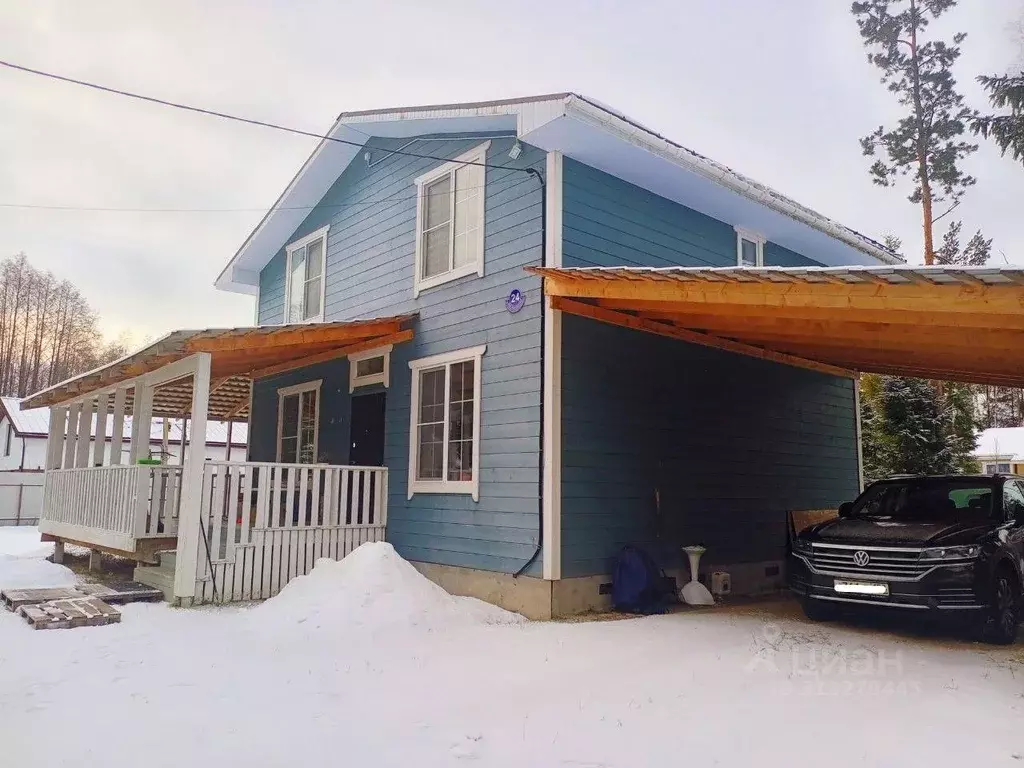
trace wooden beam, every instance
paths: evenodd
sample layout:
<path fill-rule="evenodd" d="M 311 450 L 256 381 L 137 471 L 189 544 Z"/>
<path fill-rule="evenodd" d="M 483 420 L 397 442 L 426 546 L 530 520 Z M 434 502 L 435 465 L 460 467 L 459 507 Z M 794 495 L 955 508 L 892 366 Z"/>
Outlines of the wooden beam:
<path fill-rule="evenodd" d="M 665 336 L 690 343 L 783 364 L 803 368 L 830 375 L 856 379 L 856 373 L 850 370 L 820 362 L 749 345 L 719 337 L 692 331 L 630 315 L 601 308 L 593 305 L 558 297 L 552 297 L 552 308 L 614 325 Z"/>
<path fill-rule="evenodd" d="M 775 343 L 773 347 L 787 354 L 812 356 L 816 359 L 824 360 L 837 365 L 845 365 L 855 360 L 859 366 L 865 363 L 879 365 L 920 367 L 940 373 L 947 372 L 951 376 L 962 373 L 997 376 L 1013 376 L 1023 369 L 1020 365 L 1004 357 L 979 354 L 971 355 L 965 353 L 958 355 L 935 353 L 930 355 L 927 350 L 914 351 L 910 350 L 860 349 L 838 343 L 830 344 L 827 339 L 817 343 Z M 935 378 L 945 378 L 943 374 Z"/>
<path fill-rule="evenodd" d="M 570 274 L 539 268 L 528 268 L 533 272 L 544 275 L 545 294 L 570 298 L 614 299 L 703 303 L 709 305 L 876 310 L 932 311 L 950 313 L 1020 313 L 1024 305 L 1024 289 L 1018 286 L 988 285 L 984 288 L 959 285 L 907 285 L 866 283 L 843 285 L 812 283 L 700 283 L 690 280 L 667 281 L 610 279 L 599 281 L 579 281 Z"/>
<path fill-rule="evenodd" d="M 393 333 L 400 330 L 401 320 L 396 319 L 376 322 L 355 323 L 341 326 L 328 326 L 312 324 L 299 328 L 289 328 L 270 333 L 263 331 L 256 331 L 213 338 L 200 337 L 189 340 L 185 346 L 191 351 L 202 351 L 217 352 L 264 349 L 285 346 L 301 346 L 320 343 L 336 343 Z"/>
<path fill-rule="evenodd" d="M 642 314 L 659 313 L 682 317 L 689 316 L 747 318 L 782 318 L 795 320 L 850 321 L 883 323 L 891 325 L 924 326 L 946 328 L 965 328 L 1017 330 L 1024 331 L 1024 310 L 1011 314 L 926 312 L 899 310 L 866 310 L 811 307 L 713 306 L 706 303 L 660 301 L 640 301 L 613 299 L 600 299 L 595 302 L 598 306 L 610 309 L 634 311 Z"/>
<path fill-rule="evenodd" d="M 250 377 L 254 379 L 263 378 L 296 369 L 346 356 L 359 352 L 390 344 L 396 344 L 411 340 L 413 336 L 413 331 L 408 329 L 390 335 L 360 342 L 356 344 L 340 347 L 315 354 L 250 371 Z"/>

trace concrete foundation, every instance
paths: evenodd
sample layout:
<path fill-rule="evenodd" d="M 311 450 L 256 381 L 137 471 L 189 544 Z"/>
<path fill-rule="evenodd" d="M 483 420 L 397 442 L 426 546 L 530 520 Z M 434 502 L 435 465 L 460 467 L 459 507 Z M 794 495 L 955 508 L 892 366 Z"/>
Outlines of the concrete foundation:
<path fill-rule="evenodd" d="M 606 611 L 612 608 L 611 594 L 601 594 L 601 586 L 612 582 L 611 574 L 548 581 L 532 577 L 514 578 L 509 574 L 419 562 L 413 562 L 414 566 L 423 574 L 452 594 L 475 597 L 536 620 L 550 619 L 594 611 Z M 729 571 L 732 583 L 732 595 L 743 596 L 771 593 L 786 586 L 782 561 L 765 562 L 722 565 L 702 562 L 700 580 L 710 587 L 710 573 L 718 570 Z M 668 569 L 666 575 L 675 578 L 678 588 L 690 579 L 689 569 Z"/>

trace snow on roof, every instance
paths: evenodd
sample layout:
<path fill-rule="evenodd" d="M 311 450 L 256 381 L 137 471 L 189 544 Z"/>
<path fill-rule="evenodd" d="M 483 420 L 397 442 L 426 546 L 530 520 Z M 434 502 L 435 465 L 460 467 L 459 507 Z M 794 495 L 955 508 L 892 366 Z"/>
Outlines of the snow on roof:
<path fill-rule="evenodd" d="M 10 420 L 15 431 L 20 434 L 38 434 L 47 435 L 49 426 L 49 409 L 36 409 L 24 411 L 20 410 L 18 398 L 10 397 L 0 397 L 0 404 L 2 404 L 3 410 Z"/>
<path fill-rule="evenodd" d="M 46 437 L 49 432 L 49 408 L 42 408 L 19 410 L 19 398 L 1 397 L 0 401 L 16 432 L 22 436 L 37 436 Z M 219 421 L 207 421 L 207 444 L 224 445 L 227 439 L 227 422 Z M 248 424 L 244 422 L 235 422 L 232 431 L 232 445 L 242 447 L 246 445 Z M 164 418 L 153 417 L 150 427 L 150 439 L 152 443 L 162 443 Z M 167 419 L 170 425 L 168 442 L 172 444 L 181 443 L 181 419 Z M 132 419 L 131 415 L 125 415 L 123 436 L 130 436 Z M 106 425 L 106 437 L 111 439 L 113 431 L 112 419 L 108 419 Z M 95 428 L 95 414 L 93 420 L 93 431 Z"/>
<path fill-rule="evenodd" d="M 977 446 L 974 452 L 975 456 L 1003 457 L 1011 460 L 1018 459 L 1024 460 L 1024 427 L 1015 427 L 1011 428 L 992 428 L 984 430 L 980 433 Z"/>

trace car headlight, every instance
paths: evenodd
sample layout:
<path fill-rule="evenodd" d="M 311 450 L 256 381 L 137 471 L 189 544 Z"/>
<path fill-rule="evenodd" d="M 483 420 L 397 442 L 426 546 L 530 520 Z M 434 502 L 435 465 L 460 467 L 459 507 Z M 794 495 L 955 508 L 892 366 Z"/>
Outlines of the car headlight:
<path fill-rule="evenodd" d="M 810 554 L 812 549 L 812 545 L 810 541 L 797 537 L 793 539 L 792 549 L 795 553 L 806 554 Z"/>
<path fill-rule="evenodd" d="M 980 554 L 981 550 L 980 546 L 974 545 L 967 546 L 959 546 L 939 548 L 932 548 L 924 549 L 920 555 L 920 559 L 937 561 L 948 560 L 977 558 Z"/>

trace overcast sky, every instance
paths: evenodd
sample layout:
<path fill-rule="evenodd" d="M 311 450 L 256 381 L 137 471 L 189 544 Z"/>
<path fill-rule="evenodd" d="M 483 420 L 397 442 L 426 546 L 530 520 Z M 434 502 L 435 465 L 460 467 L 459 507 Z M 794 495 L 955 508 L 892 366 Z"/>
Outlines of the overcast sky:
<path fill-rule="evenodd" d="M 913 262 L 921 259 L 920 214 L 901 191 L 872 187 L 856 140 L 899 112 L 865 57 L 845 0 L 679 0 L 488 2 L 313 2 L 309 0 L 270 2 L 57 2 L 0 0 L 0 58 L 118 87 L 321 132 L 344 110 L 501 98 L 573 90 L 606 102 L 667 136 L 759 180 L 867 235 L 900 235 Z M 74 281 L 100 313 L 105 334 L 157 335 L 175 328 L 247 324 L 253 320 L 253 299 L 213 290 L 213 280 L 315 145 L 308 139 L 175 111 L 0 69 L 0 203 L 126 208 L 252 209 L 232 212 L 168 213 L 55 211 L 0 208 L 0 257 L 25 251 L 33 263 Z M 968 165 L 979 181 L 961 208 L 965 234 L 981 226 L 994 241 L 995 261 L 1024 264 L 1024 170 L 985 144 Z M 1020 29 L 1024 0 L 963 0 L 941 27 L 969 32 L 957 73 L 970 99 L 983 106 L 973 75 L 1024 66 Z"/>

